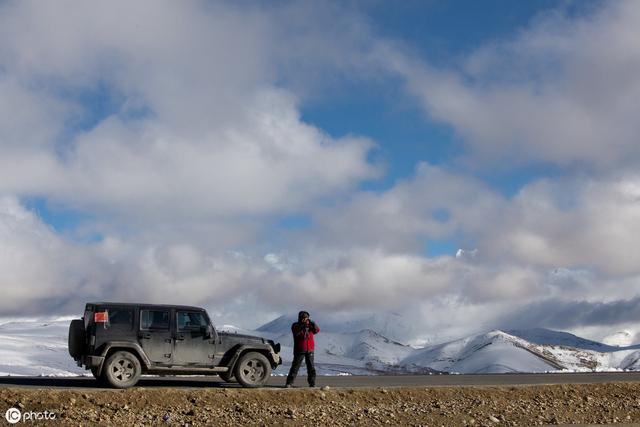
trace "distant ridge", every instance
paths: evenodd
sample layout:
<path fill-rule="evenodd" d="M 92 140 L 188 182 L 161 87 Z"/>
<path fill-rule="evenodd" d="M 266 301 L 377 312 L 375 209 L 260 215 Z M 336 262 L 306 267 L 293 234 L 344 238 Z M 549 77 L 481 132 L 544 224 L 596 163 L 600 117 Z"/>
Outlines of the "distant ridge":
<path fill-rule="evenodd" d="M 414 348 L 384 335 L 374 328 L 379 325 L 392 332 L 400 327 L 391 323 L 402 318 L 390 316 L 380 319 L 372 317 L 353 322 L 327 321 L 321 333 L 316 336 L 316 356 L 317 368 L 320 375 L 366 375 L 414 373 L 502 373 L 511 372 L 532 373 L 536 372 L 640 370 L 640 346 L 617 347 L 582 338 L 569 333 L 544 329 L 495 330 L 420 348 Z M 0 375 L 47 375 L 54 376 L 87 375 L 87 371 L 78 368 L 67 353 L 67 334 L 70 319 L 31 319 L 10 321 L 0 324 Z M 286 375 L 293 353 L 290 326 L 295 319 L 290 316 L 281 316 L 253 331 L 241 329 L 229 324 L 221 328 L 233 332 L 260 335 L 281 342 L 284 365 L 274 371 L 274 375 Z M 353 330 L 364 325 L 373 327 Z"/>

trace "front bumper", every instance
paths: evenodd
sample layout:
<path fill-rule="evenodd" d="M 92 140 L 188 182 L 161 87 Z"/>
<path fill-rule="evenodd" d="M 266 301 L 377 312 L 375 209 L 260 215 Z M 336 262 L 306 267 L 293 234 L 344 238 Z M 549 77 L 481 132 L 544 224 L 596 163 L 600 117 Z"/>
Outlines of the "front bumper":
<path fill-rule="evenodd" d="M 271 356 L 273 360 L 272 368 L 274 369 L 278 366 L 282 364 L 282 359 L 279 354 L 272 351 L 271 354 Z"/>

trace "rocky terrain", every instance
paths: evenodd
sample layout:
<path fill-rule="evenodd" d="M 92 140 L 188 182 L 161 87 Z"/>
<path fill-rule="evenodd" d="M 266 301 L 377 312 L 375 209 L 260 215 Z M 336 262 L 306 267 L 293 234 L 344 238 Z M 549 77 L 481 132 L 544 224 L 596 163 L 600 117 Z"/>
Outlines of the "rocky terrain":
<path fill-rule="evenodd" d="M 374 388 L 336 389 L 326 387 L 317 389 L 300 388 L 288 389 L 269 388 L 252 390 L 227 388 L 191 389 L 150 388 L 134 388 L 126 391 L 93 389 L 49 390 L 10 387 L 0 389 L 1 412 L 13 406 L 23 412 L 52 410 L 56 415 L 55 421 L 41 421 L 40 425 L 211 425 L 325 425 L 338 426 L 361 425 L 446 426 L 470 426 L 586 424 L 616 423 L 640 426 L 640 383 L 611 383 L 609 384 L 497 387 Z"/>

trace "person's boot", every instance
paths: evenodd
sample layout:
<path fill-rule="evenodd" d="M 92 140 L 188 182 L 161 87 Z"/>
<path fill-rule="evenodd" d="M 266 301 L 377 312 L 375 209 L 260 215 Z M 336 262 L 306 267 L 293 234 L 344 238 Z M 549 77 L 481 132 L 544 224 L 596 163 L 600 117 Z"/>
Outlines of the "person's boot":
<path fill-rule="evenodd" d="M 289 383 L 286 383 L 284 387 L 287 388 L 293 388 L 293 384 Z"/>

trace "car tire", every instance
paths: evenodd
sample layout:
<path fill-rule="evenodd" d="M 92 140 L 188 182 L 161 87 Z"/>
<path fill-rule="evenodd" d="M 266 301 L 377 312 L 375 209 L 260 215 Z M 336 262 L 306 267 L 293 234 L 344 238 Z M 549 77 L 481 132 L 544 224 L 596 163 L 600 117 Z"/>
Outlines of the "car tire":
<path fill-rule="evenodd" d="M 68 349 L 69 353 L 73 358 L 77 360 L 83 354 L 85 341 L 85 336 L 84 319 L 75 319 L 71 321 L 69 328 L 68 341 Z"/>
<path fill-rule="evenodd" d="M 133 354 L 127 351 L 117 351 L 107 358 L 103 367 L 102 375 L 107 384 L 114 388 L 122 389 L 132 387 L 137 383 L 142 373 L 141 365 L 137 357 Z"/>
<path fill-rule="evenodd" d="M 241 356 L 235 366 L 234 375 L 237 380 L 243 387 L 252 388 L 264 386 L 271 374 L 271 365 L 267 357 L 260 353 L 256 352 L 248 352 Z"/>
<path fill-rule="evenodd" d="M 228 383 L 232 383 L 237 382 L 235 378 L 234 374 L 232 370 L 225 372 L 219 374 L 219 377 L 224 381 Z"/>

